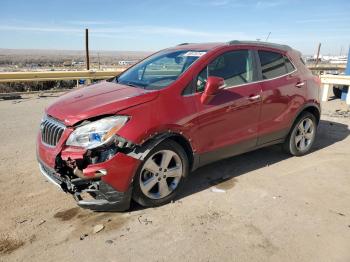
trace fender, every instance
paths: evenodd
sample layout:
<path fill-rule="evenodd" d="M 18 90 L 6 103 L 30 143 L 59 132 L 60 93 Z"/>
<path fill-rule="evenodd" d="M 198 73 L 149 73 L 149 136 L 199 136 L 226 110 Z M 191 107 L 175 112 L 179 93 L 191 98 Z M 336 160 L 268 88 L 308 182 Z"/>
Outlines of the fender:
<path fill-rule="evenodd" d="M 289 129 L 291 129 L 294 124 L 296 120 L 299 116 L 301 113 L 302 112 L 306 110 L 304 109 L 311 108 L 316 109 L 319 116 L 320 117 L 316 120 L 319 122 L 321 114 L 321 110 L 320 105 L 315 102 L 310 102 L 312 101 L 308 102 L 301 107 L 295 115 L 293 121 L 292 121 L 290 126 Z"/>
<path fill-rule="evenodd" d="M 169 130 L 168 132 L 165 132 L 157 134 L 150 138 L 141 145 L 140 146 L 136 146 L 134 150 L 129 153 L 128 154 L 128 155 L 141 161 L 145 159 L 145 158 L 153 148 L 154 148 L 159 144 L 165 140 L 172 137 L 180 137 L 187 142 L 187 143 L 190 147 L 192 155 L 193 155 L 193 148 L 189 140 L 180 133 L 174 132 Z M 186 151 L 186 148 L 183 149 Z"/>

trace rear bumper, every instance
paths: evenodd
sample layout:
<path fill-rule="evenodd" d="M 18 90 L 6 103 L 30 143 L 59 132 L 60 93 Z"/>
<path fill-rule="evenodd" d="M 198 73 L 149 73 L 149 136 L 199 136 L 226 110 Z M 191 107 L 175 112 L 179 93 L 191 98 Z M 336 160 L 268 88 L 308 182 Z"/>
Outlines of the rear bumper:
<path fill-rule="evenodd" d="M 77 203 L 80 207 L 90 209 L 96 211 L 124 211 L 129 210 L 132 190 L 131 184 L 126 192 L 120 192 L 114 189 L 113 187 L 101 180 L 97 181 L 89 180 L 80 178 L 70 179 L 63 177 L 54 170 L 38 159 L 40 172 L 48 180 L 65 192 L 72 194 Z M 89 199 L 84 197 L 89 194 Z"/>

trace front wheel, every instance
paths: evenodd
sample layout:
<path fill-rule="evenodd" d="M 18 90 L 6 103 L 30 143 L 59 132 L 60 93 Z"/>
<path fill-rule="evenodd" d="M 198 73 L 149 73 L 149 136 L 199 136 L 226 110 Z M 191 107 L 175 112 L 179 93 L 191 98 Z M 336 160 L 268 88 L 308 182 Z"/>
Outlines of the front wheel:
<path fill-rule="evenodd" d="M 133 199 L 142 206 L 158 206 L 169 202 L 174 198 L 184 182 L 184 180 L 189 171 L 189 167 L 187 155 L 182 147 L 174 141 L 169 140 L 164 142 L 163 142 L 155 147 L 142 162 L 134 178 Z"/>
<path fill-rule="evenodd" d="M 296 156 L 301 156 L 307 154 L 310 150 L 315 140 L 317 126 L 317 122 L 315 116 L 308 112 L 306 112 L 299 116 L 297 120 L 294 124 L 283 146 L 285 151 L 290 154 Z"/>

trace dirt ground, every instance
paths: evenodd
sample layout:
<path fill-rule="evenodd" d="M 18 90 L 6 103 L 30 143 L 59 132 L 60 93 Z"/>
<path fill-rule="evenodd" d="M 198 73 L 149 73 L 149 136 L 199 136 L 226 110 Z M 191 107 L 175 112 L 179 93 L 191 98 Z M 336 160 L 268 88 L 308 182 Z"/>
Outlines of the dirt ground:
<path fill-rule="evenodd" d="M 343 117 L 336 110 L 345 107 L 337 99 L 323 104 L 323 113 L 316 144 L 312 153 L 303 157 L 290 157 L 282 153 L 279 146 L 274 146 L 221 161 L 202 168 L 191 174 L 184 191 L 175 202 L 161 207 L 144 209 L 134 205 L 128 213 L 96 213 L 78 208 L 70 195 L 66 195 L 44 179 L 39 172 L 35 154 L 35 139 L 44 107 L 53 101 L 55 97 L 43 97 L 29 96 L 20 100 L 0 101 L 0 261 L 230 261 L 350 261 L 350 117 Z M 103 225 L 104 229 L 97 233 L 92 233 L 95 225 Z"/>

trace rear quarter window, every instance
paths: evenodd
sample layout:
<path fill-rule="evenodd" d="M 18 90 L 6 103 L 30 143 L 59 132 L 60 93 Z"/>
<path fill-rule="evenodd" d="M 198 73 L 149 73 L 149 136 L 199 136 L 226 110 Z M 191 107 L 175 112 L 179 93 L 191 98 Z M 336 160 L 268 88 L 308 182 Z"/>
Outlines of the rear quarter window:
<path fill-rule="evenodd" d="M 271 79 L 279 77 L 285 75 L 294 71 L 295 69 L 294 65 L 292 63 L 287 56 L 284 55 L 276 52 L 268 51 L 258 51 L 259 59 L 260 59 L 262 78 L 265 79 Z"/>

